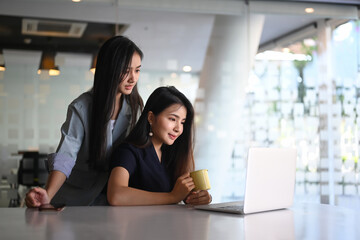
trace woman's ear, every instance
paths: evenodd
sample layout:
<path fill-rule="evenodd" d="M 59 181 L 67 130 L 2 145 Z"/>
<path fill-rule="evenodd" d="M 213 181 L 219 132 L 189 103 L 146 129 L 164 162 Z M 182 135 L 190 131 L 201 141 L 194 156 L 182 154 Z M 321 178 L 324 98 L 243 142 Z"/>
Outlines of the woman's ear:
<path fill-rule="evenodd" d="M 148 114 L 147 118 L 150 125 L 154 122 L 154 119 L 155 117 L 152 111 L 149 111 Z"/>

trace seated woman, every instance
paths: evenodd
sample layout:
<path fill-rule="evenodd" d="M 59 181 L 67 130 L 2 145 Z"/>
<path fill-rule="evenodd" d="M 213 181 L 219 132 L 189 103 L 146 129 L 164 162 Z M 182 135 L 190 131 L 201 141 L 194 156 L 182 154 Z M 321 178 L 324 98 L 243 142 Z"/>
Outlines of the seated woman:
<path fill-rule="evenodd" d="M 208 191 L 200 191 L 194 192 L 194 182 L 190 176 L 189 172 L 194 170 L 193 147 L 193 125 L 194 111 L 192 106 L 188 99 L 174 87 L 159 87 L 152 93 L 148 99 L 143 112 L 134 128 L 122 144 L 114 151 L 111 162 L 111 173 L 109 178 L 107 195 L 110 205 L 146 205 L 173 204 L 184 200 L 185 203 L 194 205 L 201 204 L 207 204 L 211 202 L 211 197 Z"/>

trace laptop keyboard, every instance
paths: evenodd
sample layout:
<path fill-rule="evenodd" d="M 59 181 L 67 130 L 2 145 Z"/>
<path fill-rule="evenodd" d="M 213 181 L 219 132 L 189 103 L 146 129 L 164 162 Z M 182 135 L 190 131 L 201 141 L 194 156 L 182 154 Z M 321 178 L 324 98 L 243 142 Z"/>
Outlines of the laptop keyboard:
<path fill-rule="evenodd" d="M 243 210 L 243 206 L 237 205 L 231 205 L 227 206 L 219 207 L 219 208 L 228 210 L 237 211 L 241 211 Z"/>

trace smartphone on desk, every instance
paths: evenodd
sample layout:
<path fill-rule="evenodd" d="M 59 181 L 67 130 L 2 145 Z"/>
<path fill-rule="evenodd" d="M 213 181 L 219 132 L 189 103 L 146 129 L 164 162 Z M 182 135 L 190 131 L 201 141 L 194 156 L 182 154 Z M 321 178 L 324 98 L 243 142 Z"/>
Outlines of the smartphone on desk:
<path fill-rule="evenodd" d="M 39 207 L 39 211 L 52 211 L 57 212 L 61 211 L 65 208 L 65 204 L 43 204 Z"/>

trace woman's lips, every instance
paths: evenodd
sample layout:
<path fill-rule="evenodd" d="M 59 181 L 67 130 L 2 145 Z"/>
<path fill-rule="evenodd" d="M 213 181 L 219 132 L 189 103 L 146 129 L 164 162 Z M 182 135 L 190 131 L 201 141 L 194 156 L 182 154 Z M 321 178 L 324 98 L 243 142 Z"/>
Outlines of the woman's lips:
<path fill-rule="evenodd" d="M 175 140 L 177 137 L 177 136 L 170 134 L 169 135 L 169 136 L 171 140 Z"/>

